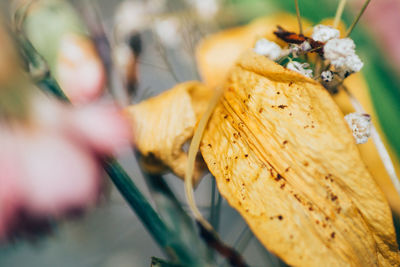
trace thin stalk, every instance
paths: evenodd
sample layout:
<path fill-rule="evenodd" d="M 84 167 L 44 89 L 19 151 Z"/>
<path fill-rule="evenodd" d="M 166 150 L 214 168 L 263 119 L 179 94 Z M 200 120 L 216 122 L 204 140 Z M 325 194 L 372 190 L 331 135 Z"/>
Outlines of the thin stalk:
<path fill-rule="evenodd" d="M 81 1 L 79 10 L 88 28 L 89 33 L 95 45 L 97 51 L 100 57 L 108 77 L 107 81 L 107 85 L 111 92 L 113 96 L 118 102 L 122 106 L 127 106 L 129 103 L 129 93 L 123 85 L 120 79 L 116 79 L 118 72 L 114 66 L 112 56 L 110 43 L 108 38 L 101 18 L 99 9 L 95 1 L 91 0 L 85 0 Z"/>
<path fill-rule="evenodd" d="M 158 53 L 159 51 L 160 56 L 169 72 L 175 81 L 175 82 L 179 83 L 180 81 L 179 77 L 178 76 L 168 58 L 165 47 L 164 46 L 161 42 L 158 36 L 155 35 L 157 34 L 154 34 L 158 48 Z"/>
<path fill-rule="evenodd" d="M 246 224 L 245 228 L 236 242 L 236 244 L 234 245 L 234 249 L 235 247 L 239 253 L 243 253 L 252 239 L 253 238 L 253 234 L 249 227 Z"/>
<path fill-rule="evenodd" d="M 220 218 L 222 202 L 222 197 L 218 190 L 217 191 L 217 199 L 215 215 L 215 223 L 214 228 L 218 233 L 219 229 Z"/>
<path fill-rule="evenodd" d="M 125 171 L 114 158 L 104 158 L 101 162 L 104 169 L 107 173 L 114 184 L 131 208 L 137 215 L 149 233 L 170 258 L 184 264 L 192 266 L 203 266 L 184 243 L 181 237 L 168 227 L 164 221 L 159 216 Z M 29 70 L 35 74 L 40 73 L 46 65 L 44 60 L 38 55 L 36 51 L 27 39 L 23 38 L 18 38 L 17 40 L 23 49 L 23 57 L 28 66 L 30 66 Z M 35 75 L 34 82 L 44 91 L 50 92 L 56 97 L 63 102 L 70 103 L 69 99 L 65 95 L 48 70 L 44 75 Z M 20 36 L 24 36 L 22 33 Z"/>
<path fill-rule="evenodd" d="M 221 202 L 222 198 L 216 186 L 215 178 L 212 178 L 211 193 L 211 200 L 210 213 L 209 220 L 212 226 L 217 233 L 219 229 L 220 212 L 221 208 Z M 215 254 L 213 249 L 211 250 L 209 254 L 210 258 L 213 259 Z"/>
<path fill-rule="evenodd" d="M 189 149 L 184 181 L 185 192 L 187 201 L 190 209 L 195 218 L 200 231 L 200 235 L 207 243 L 211 247 L 220 253 L 221 256 L 225 257 L 228 262 L 233 266 L 244 267 L 248 266 L 240 254 L 236 251 L 222 242 L 220 238 L 211 225 L 202 215 L 198 208 L 194 197 L 193 180 L 193 175 L 196 156 L 200 146 L 201 139 L 210 118 L 215 108 L 219 101 L 222 94 L 222 88 L 216 88 L 215 92 L 199 122 L 197 128 L 194 133 Z"/>
<path fill-rule="evenodd" d="M 298 1 L 299 0 L 295 0 L 296 13 L 298 22 L 299 29 L 299 33 L 302 34 L 303 34 L 303 30 L 302 25 L 300 11 Z"/>
<path fill-rule="evenodd" d="M 151 267 L 184 267 L 181 265 L 172 263 L 156 257 L 152 257 L 151 260 Z"/>
<path fill-rule="evenodd" d="M 64 101 L 69 101 L 67 97 L 61 89 L 56 81 L 51 74 L 47 63 L 42 56 L 38 54 L 38 53 L 31 43 L 26 37 L 24 33 L 17 29 L 16 30 L 16 40 L 22 56 L 25 61 L 25 63 L 27 70 L 31 75 L 32 79 L 43 91 L 56 95 L 60 99 Z"/>
<path fill-rule="evenodd" d="M 210 223 L 214 228 L 215 230 L 215 203 L 216 201 L 215 196 L 216 186 L 215 179 L 213 179 L 211 183 L 211 199 L 210 214 L 209 219 Z M 215 259 L 215 251 L 213 250 L 209 250 L 208 253 L 208 257 L 211 259 Z"/>
<path fill-rule="evenodd" d="M 371 130 L 371 136 L 375 145 L 375 146 L 387 172 L 388 173 L 393 185 L 400 196 L 400 181 L 396 174 L 394 166 L 389 154 L 381 138 L 374 125 L 372 123 Z M 346 93 L 349 97 L 352 104 L 355 110 L 360 113 L 366 113 L 366 111 L 365 111 L 360 103 L 347 88 L 348 87 L 343 86 L 343 88 Z"/>
<path fill-rule="evenodd" d="M 212 225 L 206 220 L 198 209 L 194 196 L 193 187 L 193 174 L 196 156 L 200 146 L 201 139 L 206 127 L 209 120 L 213 112 L 215 107 L 218 103 L 221 95 L 222 95 L 222 89 L 217 88 L 212 98 L 209 103 L 207 108 L 205 112 L 202 116 L 195 131 L 189 148 L 188 157 L 185 174 L 184 182 L 186 198 L 189 206 L 193 214 L 196 219 L 205 229 L 209 231 L 213 231 Z"/>
<path fill-rule="evenodd" d="M 348 30 L 345 35 L 345 37 L 348 37 L 351 33 L 357 24 L 359 20 L 363 14 L 371 0 L 366 0 L 363 5 L 360 11 L 355 19 Z"/>
<path fill-rule="evenodd" d="M 336 28 L 338 27 L 340 20 L 344 10 L 344 8 L 346 4 L 347 0 L 340 0 L 338 7 L 336 11 L 335 19 L 334 20 L 333 27 Z"/>
<path fill-rule="evenodd" d="M 216 196 L 217 192 L 215 179 L 212 179 L 211 188 L 211 200 L 210 213 L 209 220 L 211 224 L 214 228 L 215 229 L 216 224 L 215 219 L 216 221 Z"/>
<path fill-rule="evenodd" d="M 145 226 L 153 237 L 161 247 L 166 247 L 168 243 L 168 235 L 169 231 L 166 225 L 162 222 L 160 218 L 153 208 L 135 185 L 127 174 L 119 164 L 113 159 L 106 159 L 103 165 L 105 170 L 121 194 L 127 202 L 132 209 L 142 221 Z"/>
<path fill-rule="evenodd" d="M 238 251 L 239 253 L 243 253 L 244 251 L 247 247 L 253 236 L 253 234 L 250 229 L 246 224 L 244 228 L 241 232 L 235 241 L 232 247 Z M 220 266 L 222 267 L 227 267 L 227 264 L 225 263 Z"/>

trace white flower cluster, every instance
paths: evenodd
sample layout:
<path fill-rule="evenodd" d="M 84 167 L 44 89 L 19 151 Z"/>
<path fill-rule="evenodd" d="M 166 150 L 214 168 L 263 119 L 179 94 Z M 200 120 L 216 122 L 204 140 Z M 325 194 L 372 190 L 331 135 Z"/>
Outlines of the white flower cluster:
<path fill-rule="evenodd" d="M 329 60 L 336 69 L 340 73 L 344 76 L 351 73 L 355 72 L 359 72 L 363 66 L 363 62 L 360 59 L 355 52 L 355 45 L 352 39 L 347 38 L 340 39 L 336 38 L 330 40 L 325 44 L 324 49 L 324 57 Z"/>
<path fill-rule="evenodd" d="M 339 38 L 340 34 L 339 30 L 336 29 L 330 26 L 322 25 L 316 25 L 313 29 L 312 38 L 313 40 L 325 43 L 326 42 L 332 39 Z"/>
<path fill-rule="evenodd" d="M 158 19 L 154 21 L 154 31 L 156 35 L 159 39 L 162 44 L 168 47 L 174 48 L 179 46 L 179 45 L 182 41 L 181 32 L 180 34 L 181 28 L 181 26 L 179 20 L 175 17 L 170 16 L 172 17 L 162 18 L 164 19 Z"/>
<path fill-rule="evenodd" d="M 290 50 L 289 48 L 289 53 L 292 53 L 293 57 L 296 58 L 301 54 L 303 54 L 310 50 L 312 48 L 309 42 L 307 41 L 305 41 L 299 45 L 291 45 Z"/>
<path fill-rule="evenodd" d="M 309 65 L 308 63 L 302 63 L 295 61 L 291 61 L 287 64 L 286 68 L 293 71 L 297 72 L 307 77 L 311 78 L 313 77 L 313 73 L 312 69 L 306 69 L 310 66 Z"/>
<path fill-rule="evenodd" d="M 354 137 L 355 137 L 357 145 L 358 144 L 362 144 L 367 142 L 371 134 L 371 118 L 369 114 L 353 113 L 349 113 L 344 117 L 352 131 Z"/>
<path fill-rule="evenodd" d="M 264 38 L 262 38 L 257 41 L 253 50 L 256 53 L 260 55 L 266 56 L 270 59 L 275 61 L 276 60 L 280 58 L 282 54 L 282 50 L 280 46 L 274 42 L 268 40 Z"/>
<path fill-rule="evenodd" d="M 201 18 L 207 20 L 212 19 L 218 12 L 220 8 L 219 1 L 217 0 L 187 0 L 188 3 L 194 7 L 196 12 L 200 17 Z"/>

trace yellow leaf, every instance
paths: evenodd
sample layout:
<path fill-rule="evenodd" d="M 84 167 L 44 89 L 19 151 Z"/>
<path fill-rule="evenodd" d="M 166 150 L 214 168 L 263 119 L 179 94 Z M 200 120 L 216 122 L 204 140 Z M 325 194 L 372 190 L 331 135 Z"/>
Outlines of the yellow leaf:
<path fill-rule="evenodd" d="M 273 33 L 278 25 L 284 26 L 286 30 L 295 31 L 298 29 L 297 18 L 285 13 L 268 17 L 258 18 L 248 25 L 229 29 L 209 36 L 202 41 L 197 48 L 196 55 L 198 68 L 205 84 L 212 88 L 221 84 L 224 80 L 230 69 L 244 51 L 252 47 L 258 39 L 263 38 L 276 42 L 281 45 L 284 43 L 276 37 Z M 303 25 L 308 32 L 311 30 L 310 23 L 304 20 Z"/>
<path fill-rule="evenodd" d="M 288 14 L 278 14 L 278 15 L 257 19 L 248 25 L 227 30 L 211 35 L 202 41 L 197 50 L 197 57 L 198 67 L 206 84 L 213 87 L 223 83 L 229 71 L 241 54 L 252 47 L 258 38 L 264 37 L 272 41 L 278 42 L 280 41 L 272 34 L 278 24 L 288 30 L 298 32 L 297 18 Z M 394 209 L 396 213 L 400 214 L 400 197 L 392 184 L 389 176 L 385 169 L 372 140 L 369 140 L 366 144 L 358 146 L 363 160 L 369 170 L 389 201 L 390 205 Z M 375 115 L 368 92 L 368 88 L 361 73 L 351 75 L 345 80 L 345 84 L 352 93 L 356 96 L 368 113 L 372 115 L 372 119 L 375 126 L 379 129 L 379 123 Z M 337 95 L 333 97 L 344 114 L 354 111 L 347 96 L 342 91 Z M 307 36 L 311 36 L 312 30 L 311 24 L 303 20 L 304 29 Z M 399 161 L 393 153 L 390 153 L 395 166 L 397 173 L 400 173 L 400 166 Z M 339 28 L 342 37 L 346 30 L 343 23 L 339 23 Z M 319 24 L 330 25 L 333 23 L 333 19 L 326 19 Z M 390 149 L 389 144 L 385 142 L 386 147 Z"/>
<path fill-rule="evenodd" d="M 262 244 L 289 264 L 299 266 L 398 266 L 400 261 L 390 209 L 384 196 L 363 163 L 351 132 L 343 118 L 342 113 L 329 94 L 318 82 L 286 69 L 267 58 L 250 51 L 245 53 L 233 68 L 226 82 L 223 96 L 211 118 L 202 140 L 201 151 L 210 170 L 214 175 L 221 193 L 233 207 L 239 211 Z"/>
<path fill-rule="evenodd" d="M 187 82 L 178 85 L 171 89 L 157 96 L 127 108 L 126 112 L 132 121 L 133 129 L 134 143 L 143 156 L 145 167 L 152 172 L 161 172 L 166 167 L 170 168 L 174 173 L 180 177 L 184 177 L 187 158 L 187 153 L 183 150 L 183 146 L 193 135 L 194 129 L 197 122 L 205 110 L 208 101 L 211 96 L 212 91 L 198 82 Z M 202 162 L 198 161 L 196 166 L 195 173 L 196 179 L 202 172 Z"/>

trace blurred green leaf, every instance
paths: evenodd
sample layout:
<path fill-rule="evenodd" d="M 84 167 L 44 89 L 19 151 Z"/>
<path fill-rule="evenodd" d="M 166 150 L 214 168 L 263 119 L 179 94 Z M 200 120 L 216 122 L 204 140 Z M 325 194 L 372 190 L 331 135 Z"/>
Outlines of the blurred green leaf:
<path fill-rule="evenodd" d="M 181 265 L 179 265 L 172 263 L 166 261 L 158 258 L 156 257 L 152 257 L 151 262 L 151 267 L 184 267 Z"/>
<path fill-rule="evenodd" d="M 204 242 L 199 237 L 197 230 L 191 218 L 183 208 L 181 204 L 161 175 L 150 174 L 144 171 L 141 172 L 145 175 L 145 179 L 152 197 L 156 205 L 158 212 L 171 232 L 180 237 L 180 242 L 186 247 L 189 253 L 186 263 L 192 266 L 201 266 L 210 265 L 207 261 L 207 248 Z"/>

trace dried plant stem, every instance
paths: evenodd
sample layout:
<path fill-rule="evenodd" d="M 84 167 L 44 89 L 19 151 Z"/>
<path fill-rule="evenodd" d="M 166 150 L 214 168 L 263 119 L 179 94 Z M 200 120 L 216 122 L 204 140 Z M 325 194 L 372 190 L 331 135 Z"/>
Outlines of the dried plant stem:
<path fill-rule="evenodd" d="M 200 230 L 201 237 L 206 241 L 209 246 L 213 248 L 229 261 L 232 266 L 244 267 L 248 266 L 238 252 L 223 243 L 220 239 L 210 223 L 203 217 L 196 204 L 194 196 L 193 185 L 193 174 L 196 156 L 200 146 L 200 142 L 208 122 L 215 108 L 219 101 L 222 94 L 221 88 L 217 88 L 205 112 L 202 116 L 196 129 L 189 148 L 188 157 L 184 182 L 186 198 L 189 206 L 195 218 Z"/>
<path fill-rule="evenodd" d="M 211 189 L 211 201 L 210 214 L 210 218 L 209 220 L 211 224 L 216 231 L 218 231 L 219 225 L 219 215 L 221 204 L 221 196 L 218 191 L 216 185 L 215 178 L 211 178 L 213 179 Z"/>
<path fill-rule="evenodd" d="M 303 34 L 303 30 L 302 25 L 300 11 L 298 1 L 299 0 L 295 0 L 296 12 L 298 23 L 299 29 L 299 33 L 302 34 Z"/>
<path fill-rule="evenodd" d="M 359 13 L 353 22 L 348 30 L 345 35 L 345 37 L 348 37 L 351 33 L 357 24 L 359 20 L 363 14 L 371 0 L 366 0 L 363 5 Z"/>
<path fill-rule="evenodd" d="M 158 36 L 155 32 L 153 32 L 153 36 L 155 39 L 157 47 L 157 49 L 162 60 L 165 66 L 168 70 L 170 74 L 175 81 L 177 83 L 181 82 L 171 63 L 168 57 L 167 52 L 165 47 Z M 154 22 L 155 18 L 153 18 L 153 20 Z"/>
<path fill-rule="evenodd" d="M 115 68 L 113 63 L 110 43 L 102 20 L 100 14 L 96 1 L 90 0 L 80 1 L 80 7 L 78 10 L 80 11 L 81 15 L 87 26 L 90 35 L 95 45 L 97 51 L 100 57 L 107 75 L 108 73 L 107 85 L 113 96 L 122 107 L 129 105 L 129 94 L 127 90 L 124 86 L 122 81 L 118 78 L 118 73 Z"/>
<path fill-rule="evenodd" d="M 238 252 L 241 253 L 245 250 L 252 239 L 253 238 L 253 234 L 248 225 L 245 225 L 245 226 L 235 241 L 233 245 L 233 248 L 237 249 Z M 227 267 L 227 264 L 225 263 L 223 264 L 221 264 L 220 267 Z"/>
<path fill-rule="evenodd" d="M 185 186 L 185 191 L 188 204 L 193 214 L 196 219 L 206 230 L 213 231 L 213 227 L 211 225 L 202 215 L 198 209 L 194 198 L 193 185 L 193 174 L 195 163 L 196 156 L 199 149 L 202 136 L 209 120 L 215 107 L 219 101 L 222 91 L 221 89 L 217 89 L 212 98 L 205 112 L 201 118 L 193 137 L 189 148 L 187 164 L 186 169 L 184 182 Z"/>
<path fill-rule="evenodd" d="M 379 134 L 373 124 L 372 123 L 371 132 L 371 136 L 376 148 L 387 172 L 388 173 L 393 185 L 400 196 L 400 183 L 399 179 L 396 174 L 394 166 L 389 154 Z M 343 86 L 343 88 L 346 93 L 349 97 L 352 104 L 356 112 L 362 113 L 366 113 L 361 104 L 347 88 L 347 87 Z"/>
<path fill-rule="evenodd" d="M 333 25 L 334 28 L 337 28 L 339 24 L 344 8 L 346 4 L 347 0 L 340 0 L 338 7 L 336 11 L 336 13 Z"/>

